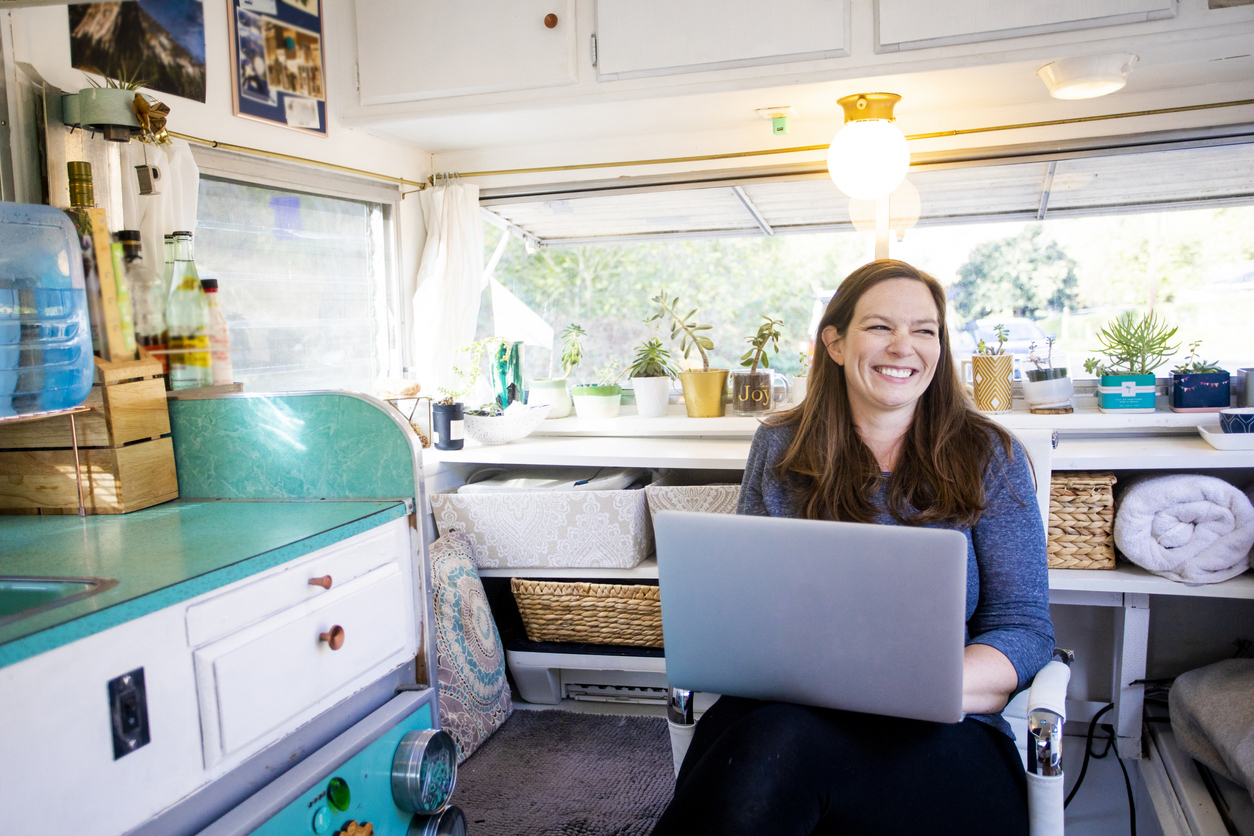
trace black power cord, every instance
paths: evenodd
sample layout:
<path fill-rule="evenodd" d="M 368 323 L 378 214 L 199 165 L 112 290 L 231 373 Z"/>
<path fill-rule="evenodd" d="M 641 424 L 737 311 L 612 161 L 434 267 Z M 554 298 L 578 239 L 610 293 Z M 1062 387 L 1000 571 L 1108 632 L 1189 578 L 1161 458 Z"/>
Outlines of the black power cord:
<path fill-rule="evenodd" d="M 1070 804 L 1085 779 L 1090 758 L 1103 759 L 1116 747 L 1116 737 L 1113 727 L 1109 724 L 1102 724 L 1102 730 L 1107 733 L 1106 745 L 1100 753 L 1092 752 L 1092 746 L 1099 719 L 1115 707 L 1112 702 L 1100 710 L 1092 719 L 1086 736 L 1085 753 L 1080 773 L 1075 784 L 1064 801 L 1064 809 Z M 1124 777 L 1128 800 L 1131 836 L 1136 836 L 1136 807 L 1129 775 L 1125 765 L 1115 750 L 1115 756 Z"/>

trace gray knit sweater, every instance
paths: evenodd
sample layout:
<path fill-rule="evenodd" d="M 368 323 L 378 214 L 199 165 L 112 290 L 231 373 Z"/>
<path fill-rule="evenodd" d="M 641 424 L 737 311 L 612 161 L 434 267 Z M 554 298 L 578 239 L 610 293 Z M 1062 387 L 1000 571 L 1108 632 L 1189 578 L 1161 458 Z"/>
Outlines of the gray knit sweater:
<path fill-rule="evenodd" d="M 1054 646 L 1054 634 L 1048 606 L 1048 583 L 1045 534 L 1036 500 L 1032 472 L 1023 448 L 1015 441 L 1011 460 L 1000 443 L 996 443 L 984 481 L 987 508 L 973 528 L 949 524 L 931 526 L 961 531 L 968 540 L 968 563 L 966 600 L 967 642 L 991 645 L 1009 658 L 1018 675 L 1018 690 L 1027 687 L 1035 673 L 1050 660 Z M 795 434 L 795 428 L 762 425 L 755 434 L 744 473 L 737 514 L 788 517 L 800 517 L 800 509 L 785 480 L 781 480 L 775 469 Z M 883 487 L 871 501 L 878 510 L 876 524 L 899 524 L 885 512 Z M 1000 715 L 970 715 L 1012 736 L 1009 726 Z"/>

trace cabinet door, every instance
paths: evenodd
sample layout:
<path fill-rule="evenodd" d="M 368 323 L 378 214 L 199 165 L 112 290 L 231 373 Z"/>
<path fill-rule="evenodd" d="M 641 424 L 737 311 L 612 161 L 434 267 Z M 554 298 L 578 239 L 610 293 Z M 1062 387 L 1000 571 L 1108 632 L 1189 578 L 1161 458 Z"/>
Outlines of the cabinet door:
<path fill-rule="evenodd" d="M 600 80 L 609 80 L 848 56 L 849 0 L 692 0 L 680 4 L 664 0 L 597 0 L 597 65 Z"/>
<path fill-rule="evenodd" d="M 388 564 L 329 592 L 326 597 L 307 602 L 196 651 L 194 657 L 206 767 L 243 750 L 269 732 L 298 722 L 308 710 L 347 686 L 364 685 L 363 675 L 401 664 L 415 651 L 413 623 L 408 616 L 407 598 L 411 593 L 397 564 Z M 337 626 L 343 630 L 343 645 L 334 651 L 320 636 Z"/>
<path fill-rule="evenodd" d="M 417 100 L 573 84 L 577 81 L 575 0 L 358 0 L 356 7 L 360 96 L 363 105 Z M 551 14 L 558 18 L 555 27 L 547 27 L 544 19 Z"/>
<path fill-rule="evenodd" d="M 876 0 L 878 52 L 977 42 L 994 39 L 1149 20 L 1174 16 L 1177 0 L 1052 0 L 1048 2 L 993 2 L 989 0 L 953 0 L 944 4 L 931 0 Z"/>

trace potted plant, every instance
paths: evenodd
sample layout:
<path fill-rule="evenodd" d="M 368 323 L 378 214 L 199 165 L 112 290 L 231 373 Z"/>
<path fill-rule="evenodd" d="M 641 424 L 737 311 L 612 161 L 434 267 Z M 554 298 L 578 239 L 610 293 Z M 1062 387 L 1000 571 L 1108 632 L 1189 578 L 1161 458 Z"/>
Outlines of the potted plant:
<path fill-rule="evenodd" d="M 575 368 L 583 358 L 582 338 L 588 334 L 580 325 L 573 323 L 562 331 L 563 348 L 561 358 L 563 374 L 561 378 L 542 378 L 533 380 L 529 394 L 529 401 L 536 403 L 547 403 L 553 405 L 548 418 L 563 418 L 569 416 L 572 410 L 572 402 L 567 387 L 567 382 Z"/>
<path fill-rule="evenodd" d="M 778 354 L 778 342 L 782 335 L 779 330 L 782 321 L 763 315 L 764 322 L 753 336 L 747 338 L 751 348 L 741 357 L 741 365 L 750 370 L 746 371 L 739 370 L 731 372 L 732 388 L 732 409 L 736 416 L 754 416 L 770 410 L 777 400 L 781 401 L 788 400 L 788 384 L 782 375 L 769 369 L 768 344 Z M 783 399 L 777 399 L 774 394 L 777 383 L 783 383 Z"/>
<path fill-rule="evenodd" d="M 598 372 L 599 382 L 595 384 L 583 384 L 572 387 L 572 396 L 577 417 L 585 419 L 601 419 L 617 417 L 620 411 L 622 390 L 620 386 L 614 382 L 619 375 L 620 363 L 616 360 L 610 359 Z"/>
<path fill-rule="evenodd" d="M 679 297 L 669 300 L 663 293 L 651 300 L 659 306 L 659 311 L 646 322 L 663 320 L 669 317 L 672 321 L 671 339 L 681 338 L 681 349 L 686 360 L 695 346 L 702 358 L 702 369 L 680 372 L 679 377 L 684 393 L 685 405 L 688 417 L 722 417 L 725 413 L 723 397 L 728 375 L 728 369 L 710 369 L 708 350 L 713 350 L 713 340 L 699 332 L 710 330 L 713 326 L 696 324 L 696 308 L 683 317 L 679 313 Z"/>
<path fill-rule="evenodd" d="M 439 450 L 459 450 L 464 448 L 465 424 L 465 414 L 464 407 L 460 400 L 473 392 L 479 377 L 481 360 L 489 344 L 496 340 L 485 340 L 459 347 L 457 351 L 467 354 L 465 365 L 454 365 L 453 370 L 461 382 L 461 386 L 455 390 L 440 387 L 438 391 L 443 397 L 432 404 L 431 428 L 433 445 Z"/>
<path fill-rule="evenodd" d="M 1171 410 L 1177 412 L 1218 412 L 1230 406 L 1231 396 L 1231 385 L 1230 374 L 1215 364 L 1206 362 L 1197 356 L 1201 340 L 1190 343 L 1188 357 L 1171 372 L 1171 393 L 1169 404 Z"/>
<path fill-rule="evenodd" d="M 631 378 L 639 415 L 644 418 L 657 418 L 666 416 L 671 382 L 679 372 L 672 364 L 670 352 L 658 338 L 652 337 L 637 347 L 635 356 L 627 371 Z"/>
<path fill-rule="evenodd" d="M 1013 356 L 1006 353 L 1004 346 L 1010 334 L 1003 324 L 996 324 L 994 330 L 998 341 L 995 347 L 981 339 L 971 360 L 963 362 L 964 376 L 967 365 L 971 366 L 972 385 L 975 403 L 978 409 L 989 412 L 1008 412 L 1012 405 Z"/>
<path fill-rule="evenodd" d="M 1105 356 L 1105 362 L 1097 358 L 1087 358 L 1084 370 L 1101 378 L 1098 389 L 1099 407 L 1103 412 L 1120 410 L 1151 414 L 1155 409 L 1155 380 L 1153 372 L 1178 350 L 1178 345 L 1168 345 L 1178 329 L 1170 327 L 1152 311 L 1139 319 L 1130 311 L 1115 319 L 1097 334 L 1100 345 L 1099 353 Z"/>
<path fill-rule="evenodd" d="M 798 404 L 804 400 L 807 391 L 808 381 L 808 373 L 811 363 L 811 358 L 808 352 L 802 350 L 799 354 L 799 370 L 793 377 L 791 383 L 791 389 L 790 402 Z"/>
<path fill-rule="evenodd" d="M 1028 404 L 1031 412 L 1041 414 L 1062 414 L 1074 412 L 1070 398 L 1075 391 L 1066 367 L 1052 365 L 1052 348 L 1056 341 L 1055 336 L 1047 336 L 1046 341 L 1047 356 L 1043 360 L 1037 354 L 1037 344 L 1033 341 L 1029 346 L 1029 359 L 1036 368 L 1025 371 L 1022 386 L 1024 398 Z"/>

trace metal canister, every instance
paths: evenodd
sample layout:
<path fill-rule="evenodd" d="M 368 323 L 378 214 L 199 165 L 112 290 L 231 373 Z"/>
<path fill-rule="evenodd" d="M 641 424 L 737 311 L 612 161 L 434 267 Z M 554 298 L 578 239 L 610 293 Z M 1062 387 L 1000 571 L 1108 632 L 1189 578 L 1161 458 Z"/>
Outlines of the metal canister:
<path fill-rule="evenodd" d="M 67 168 L 69 183 L 69 197 L 71 206 L 78 207 L 90 207 L 95 206 L 94 189 L 91 163 L 82 161 L 72 161 L 67 163 Z"/>
<path fill-rule="evenodd" d="M 1237 406 L 1244 407 L 1254 407 L 1254 367 L 1237 369 L 1238 380 L 1236 400 Z"/>

